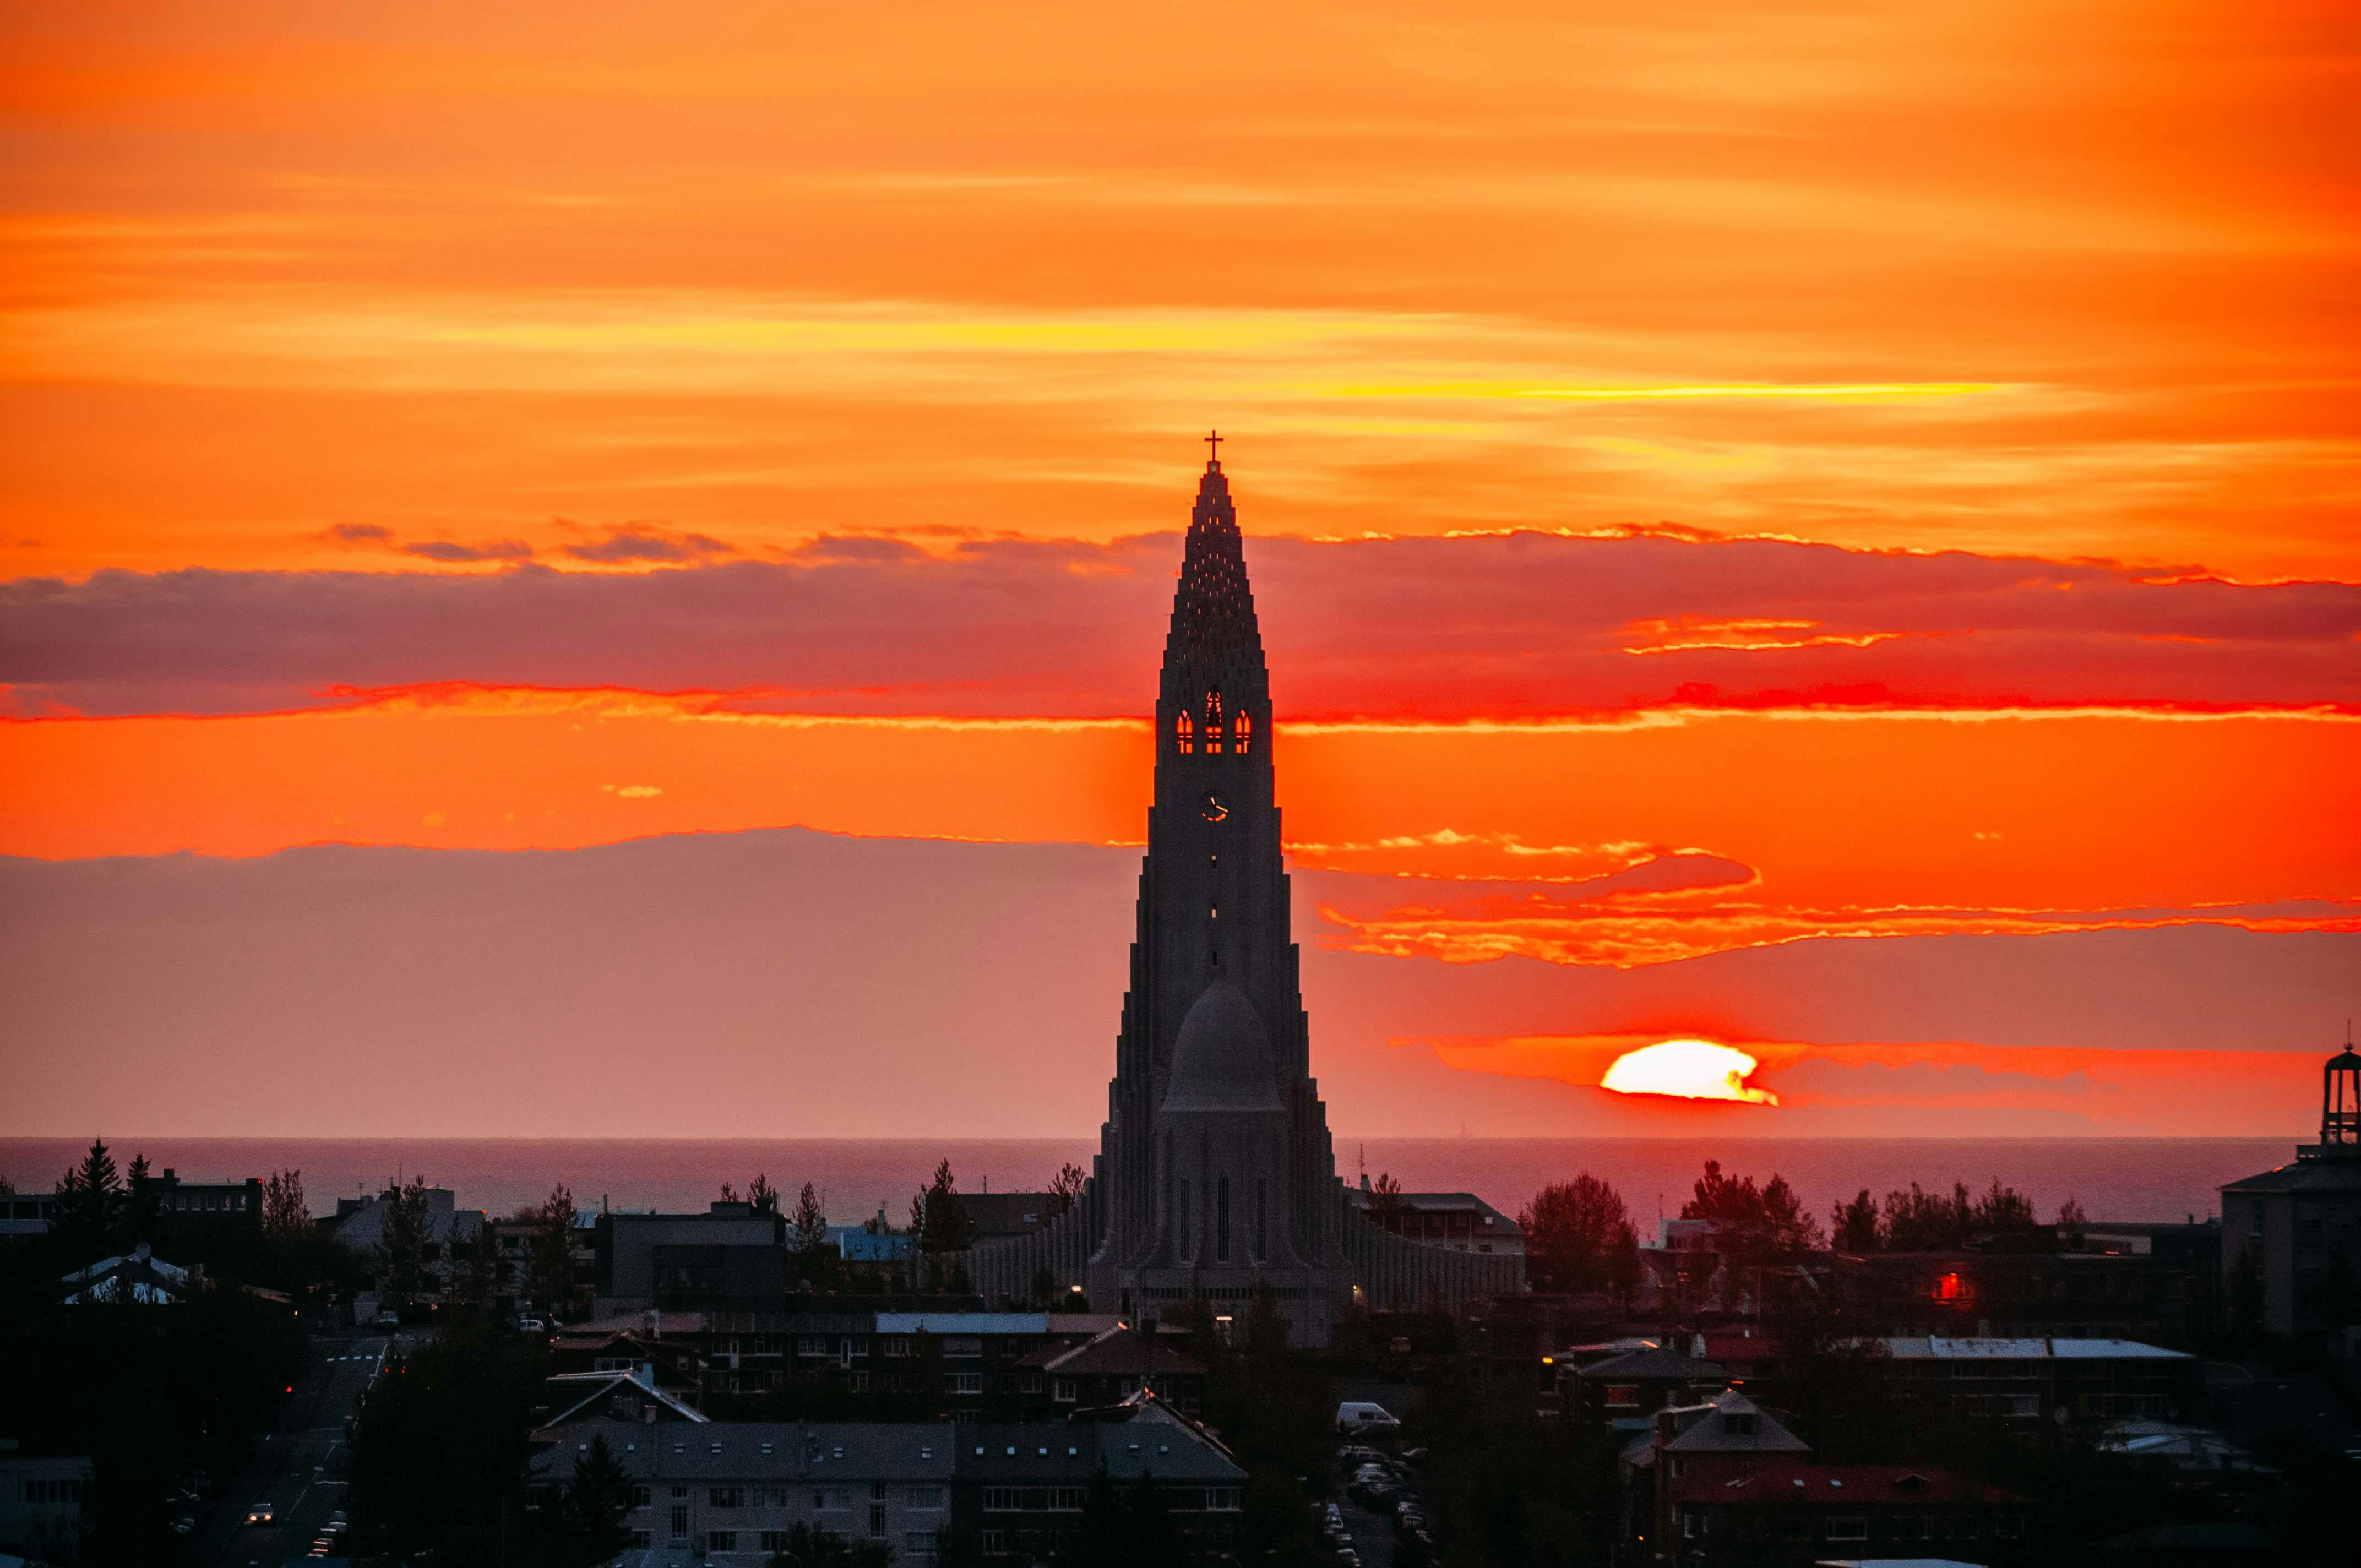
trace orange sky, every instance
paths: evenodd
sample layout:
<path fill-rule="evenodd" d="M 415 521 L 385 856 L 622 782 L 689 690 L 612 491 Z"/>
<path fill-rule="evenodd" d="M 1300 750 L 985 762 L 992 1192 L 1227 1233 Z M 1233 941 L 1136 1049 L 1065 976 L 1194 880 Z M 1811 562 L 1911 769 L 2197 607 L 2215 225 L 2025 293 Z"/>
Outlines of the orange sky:
<path fill-rule="evenodd" d="M 319 840 L 507 850 L 795 824 L 860 835 L 1109 843 L 1140 838 L 1159 610 L 1205 426 L 1222 427 L 1271 652 L 1287 832 L 1299 867 L 1340 873 L 1306 939 L 1411 966 L 1503 958 L 1632 969 L 1817 937 L 2070 941 L 2203 922 L 2264 938 L 2361 933 L 2361 449 L 2355 367 L 2361 60 L 2344 7 L 2317 3 L 1850 5 L 1212 5 L 1180 15 L 1099 6 L 338 4 L 11 9 L 0 27 L 0 854 L 254 856 Z M 1934 1008 L 1904 1038 L 1973 1050 Z M 1588 1039 L 1604 1025 L 1573 1015 L 1520 1025 Z"/>

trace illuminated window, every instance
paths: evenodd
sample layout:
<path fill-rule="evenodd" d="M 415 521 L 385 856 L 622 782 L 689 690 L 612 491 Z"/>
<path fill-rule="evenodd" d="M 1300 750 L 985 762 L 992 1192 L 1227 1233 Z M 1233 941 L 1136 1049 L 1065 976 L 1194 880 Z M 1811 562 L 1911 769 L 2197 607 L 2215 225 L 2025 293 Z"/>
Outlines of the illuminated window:
<path fill-rule="evenodd" d="M 1249 715 L 1242 711 L 1235 718 L 1235 754 L 1244 755 L 1249 753 L 1251 741 L 1251 722 Z"/>
<path fill-rule="evenodd" d="M 1190 714 L 1184 711 L 1179 715 L 1176 720 L 1176 741 L 1178 751 L 1182 754 L 1191 754 L 1194 749 L 1194 735 L 1193 721 Z"/>
<path fill-rule="evenodd" d="M 1208 692 L 1205 704 L 1204 732 L 1205 750 L 1208 754 L 1220 754 L 1224 750 L 1224 735 L 1223 707 L 1220 693 L 1216 690 Z"/>

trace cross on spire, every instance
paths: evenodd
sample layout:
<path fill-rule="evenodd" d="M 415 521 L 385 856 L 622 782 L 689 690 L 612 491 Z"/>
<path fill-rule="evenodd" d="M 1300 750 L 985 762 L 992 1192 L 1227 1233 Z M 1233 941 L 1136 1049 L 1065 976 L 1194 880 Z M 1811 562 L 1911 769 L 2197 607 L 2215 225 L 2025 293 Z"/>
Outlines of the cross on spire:
<path fill-rule="evenodd" d="M 1220 437 L 1218 431 L 1214 430 L 1204 439 L 1210 447 L 1209 466 L 1218 466 L 1218 445 L 1224 438 Z"/>

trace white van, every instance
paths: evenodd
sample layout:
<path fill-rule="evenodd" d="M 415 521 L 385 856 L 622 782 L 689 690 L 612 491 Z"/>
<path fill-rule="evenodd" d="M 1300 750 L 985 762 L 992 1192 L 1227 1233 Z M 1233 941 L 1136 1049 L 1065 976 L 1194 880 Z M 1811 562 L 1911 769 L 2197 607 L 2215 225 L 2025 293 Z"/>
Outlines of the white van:
<path fill-rule="evenodd" d="M 1391 1435 L 1400 1432 L 1401 1422 L 1381 1406 L 1372 1402 L 1346 1401 L 1339 1404 L 1336 1419 L 1336 1429 L 1339 1435 L 1349 1437 L 1362 1435 Z"/>

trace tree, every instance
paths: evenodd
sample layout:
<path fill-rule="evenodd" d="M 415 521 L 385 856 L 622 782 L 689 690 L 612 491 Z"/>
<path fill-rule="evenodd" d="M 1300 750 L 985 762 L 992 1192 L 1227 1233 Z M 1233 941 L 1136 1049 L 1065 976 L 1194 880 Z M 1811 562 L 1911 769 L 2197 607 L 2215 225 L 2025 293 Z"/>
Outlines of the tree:
<path fill-rule="evenodd" d="M 157 1239 L 161 1217 L 161 1192 L 144 1152 L 137 1152 L 127 1170 L 124 1210 L 127 1241 L 154 1243 Z"/>
<path fill-rule="evenodd" d="M 913 1197 L 911 1207 L 912 1229 L 921 1250 L 928 1255 L 930 1280 L 939 1288 L 944 1274 L 943 1255 L 962 1252 L 973 1244 L 974 1227 L 956 1190 L 955 1179 L 947 1159 L 940 1161 L 928 1188 Z"/>
<path fill-rule="evenodd" d="M 1084 1190 L 1088 1178 L 1081 1167 L 1071 1161 L 1064 1163 L 1049 1186 L 1049 1201 L 1048 1207 L 1052 1215 L 1063 1214 L 1071 1211 L 1079 1201 Z"/>
<path fill-rule="evenodd" d="M 827 1241 L 827 1219 L 813 1185 L 807 1181 L 802 1187 L 794 1210 L 788 1220 L 787 1245 L 800 1259 L 807 1258 Z"/>
<path fill-rule="evenodd" d="M 568 1568 L 589 1568 L 612 1560 L 631 1546 L 631 1533 L 623 1523 L 631 1503 L 631 1481 L 603 1435 L 594 1435 L 585 1454 L 578 1459 L 565 1493 L 563 1507 L 564 1555 Z"/>
<path fill-rule="evenodd" d="M 55 1190 L 57 1216 L 53 1230 L 76 1255 L 101 1250 L 110 1244 L 124 1210 L 125 1197 L 115 1163 L 103 1140 L 95 1139 L 87 1155 L 60 1177 Z"/>
<path fill-rule="evenodd" d="M 389 1191 L 379 1201 L 383 1211 L 377 1250 L 381 1270 L 380 1290 L 405 1299 L 418 1294 L 424 1277 L 426 1249 L 431 1239 L 431 1213 L 424 1178 L 418 1176 Z"/>
<path fill-rule="evenodd" d="M 1883 1200 L 1881 1233 L 1884 1250 L 1891 1252 L 1921 1252 L 1956 1245 L 1966 1225 L 1969 1206 L 1964 1183 L 1958 1187 L 1950 1201 L 1938 1193 L 1925 1192 L 1915 1180 L 1906 1190 L 1891 1190 Z"/>
<path fill-rule="evenodd" d="M 1369 1210 L 1375 1213 L 1394 1213 L 1402 1208 L 1401 1188 L 1398 1179 L 1391 1177 L 1389 1172 L 1381 1171 L 1370 1190 Z"/>
<path fill-rule="evenodd" d="M 1836 1204 L 1831 1213 L 1831 1241 L 1836 1251 L 1843 1253 L 1868 1253 L 1879 1250 L 1881 1241 L 1878 1206 L 1867 1189 L 1862 1189 L 1853 1201 Z"/>
<path fill-rule="evenodd" d="M 759 1173 L 749 1187 L 746 1200 L 757 1212 L 776 1213 L 781 1206 L 779 1190 L 770 1183 L 765 1173 Z"/>
<path fill-rule="evenodd" d="M 576 1203 L 568 1187 L 560 1182 L 530 1215 L 533 1224 L 530 1243 L 531 1299 L 555 1315 L 570 1310 L 574 1291 L 573 1257 Z"/>
<path fill-rule="evenodd" d="M 1638 1275 L 1637 1237 L 1623 1200 L 1611 1185 L 1586 1172 L 1568 1182 L 1545 1186 L 1520 1212 L 1518 1222 L 1525 1235 L 1528 1275 L 1534 1289 L 1574 1293 L 1605 1292 L 1627 1300 L 1636 1286 Z"/>
<path fill-rule="evenodd" d="M 1975 1201 L 1970 1212 L 1970 1223 L 1975 1229 L 1995 1231 L 2016 1231 L 2031 1229 L 2037 1223 L 2031 1201 L 2015 1190 L 2005 1186 L 1996 1175 L 1986 1192 Z"/>
<path fill-rule="evenodd" d="M 2089 1215 L 2076 1197 L 2069 1196 L 2060 1205 L 2056 1223 L 2060 1227 L 2083 1226 L 2089 1223 Z"/>
<path fill-rule="evenodd" d="M 1777 1173 L 1759 1190 L 1752 1178 L 1724 1177 L 1718 1161 L 1708 1160 L 1681 1216 L 1716 1221 L 1717 1252 L 1746 1266 L 1788 1259 L 1819 1249 L 1822 1239 L 1817 1223 L 1804 1209 L 1793 1188 Z"/>
<path fill-rule="evenodd" d="M 268 1177 L 264 1187 L 262 1227 L 266 1235 L 286 1241 L 312 1235 L 313 1229 L 299 1170 L 291 1167 Z"/>

